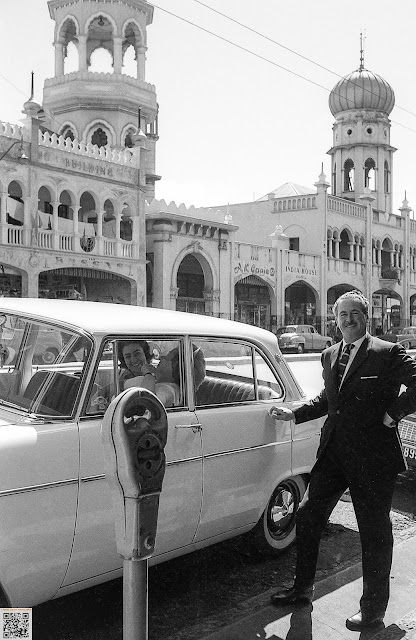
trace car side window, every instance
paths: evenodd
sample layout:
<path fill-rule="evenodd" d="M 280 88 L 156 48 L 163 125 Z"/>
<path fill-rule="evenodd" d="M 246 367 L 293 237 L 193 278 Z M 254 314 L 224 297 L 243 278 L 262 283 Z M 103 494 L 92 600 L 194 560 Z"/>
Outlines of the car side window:
<path fill-rule="evenodd" d="M 256 349 L 246 344 L 235 341 L 213 340 L 193 340 L 196 399 L 196 406 L 231 404 L 268 399 L 278 399 L 284 397 L 283 389 L 275 374 L 262 354 Z M 199 367 L 195 357 L 195 347 L 204 355 L 204 371 Z"/>
<path fill-rule="evenodd" d="M 282 399 L 284 395 L 284 390 L 276 375 L 262 354 L 255 350 L 255 367 L 258 399 L 262 400 L 271 399 Z"/>
<path fill-rule="evenodd" d="M 221 340 L 192 340 L 194 346 L 204 354 L 205 374 L 203 379 L 199 384 L 195 384 L 196 392 L 196 406 L 232 404 L 256 400 L 255 389 L 252 348 L 246 344 L 237 342 Z"/>
<path fill-rule="evenodd" d="M 130 387 L 144 387 L 155 393 L 166 408 L 185 407 L 184 362 L 184 353 L 182 340 L 175 339 L 171 340 L 148 337 L 144 338 L 133 337 L 121 340 L 114 339 L 106 342 L 101 353 L 101 358 L 96 370 L 86 409 L 86 415 L 99 415 L 104 413 L 113 398 L 119 393 Z M 145 371 L 153 373 L 153 381 L 145 380 Z"/>

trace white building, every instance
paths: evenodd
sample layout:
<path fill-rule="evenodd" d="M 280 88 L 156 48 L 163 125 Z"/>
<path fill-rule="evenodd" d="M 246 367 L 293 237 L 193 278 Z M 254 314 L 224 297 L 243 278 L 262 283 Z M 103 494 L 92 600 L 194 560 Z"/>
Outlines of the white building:
<path fill-rule="evenodd" d="M 48 0 L 50 14 L 55 23 L 55 76 L 45 82 L 42 106 L 29 99 L 24 106 L 25 119 L 21 127 L 0 122 L 0 291 L 1 295 L 54 296 L 81 295 L 87 299 L 163 307 L 227 317 L 270 328 L 289 322 L 311 322 L 325 333 L 333 302 L 340 293 L 353 288 L 362 290 L 372 302 L 372 330 L 416 321 L 416 228 L 406 199 L 399 212 L 392 212 L 393 156 L 395 150 L 390 144 L 390 114 L 394 105 L 394 92 L 386 81 L 365 69 L 362 60 L 359 69 L 339 81 L 330 94 L 329 106 L 335 119 L 331 150 L 331 186 L 322 171 L 313 189 L 289 183 L 254 202 L 195 209 L 155 199 L 158 110 L 155 88 L 145 80 L 146 31 L 153 18 L 153 8 L 146 0 L 88 1 Z M 93 73 L 90 66 L 91 58 L 99 49 L 107 52 L 110 60 L 109 73 Z M 127 52 L 133 52 L 136 61 L 135 76 L 126 75 L 123 63 Z M 72 49 L 78 56 L 78 70 L 67 73 L 67 54 Z"/>

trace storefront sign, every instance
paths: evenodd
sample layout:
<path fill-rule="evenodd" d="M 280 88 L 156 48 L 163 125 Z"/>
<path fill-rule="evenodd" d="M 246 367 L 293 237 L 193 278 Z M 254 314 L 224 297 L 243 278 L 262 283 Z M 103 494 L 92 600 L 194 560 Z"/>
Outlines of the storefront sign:
<path fill-rule="evenodd" d="M 52 165 L 58 168 L 70 170 L 106 179 L 111 179 L 132 184 L 136 183 L 137 169 L 123 165 L 98 159 L 82 157 L 70 153 L 52 149 L 39 147 L 39 161 L 46 164 Z"/>
<path fill-rule="evenodd" d="M 234 269 L 234 274 L 237 276 L 245 275 L 244 276 L 250 275 L 265 276 L 270 278 L 274 278 L 276 272 L 274 267 L 264 268 L 255 263 L 251 262 L 242 263 L 244 262 L 238 262 Z"/>
<path fill-rule="evenodd" d="M 317 277 L 318 273 L 317 269 L 308 268 L 306 267 L 298 267 L 286 265 L 285 269 L 286 273 L 291 274 L 305 276 Z"/>

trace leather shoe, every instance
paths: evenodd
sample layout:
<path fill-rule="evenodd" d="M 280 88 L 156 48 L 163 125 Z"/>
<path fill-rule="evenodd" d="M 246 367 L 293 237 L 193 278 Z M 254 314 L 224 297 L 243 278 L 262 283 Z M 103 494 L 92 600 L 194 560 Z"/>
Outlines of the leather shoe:
<path fill-rule="evenodd" d="M 271 603 L 276 606 L 282 606 L 303 603 L 301 604 L 311 603 L 313 599 L 314 591 L 314 586 L 307 588 L 299 588 L 295 586 L 289 588 L 285 588 L 279 589 L 276 593 L 271 596 Z"/>
<path fill-rule="evenodd" d="M 346 620 L 346 626 L 349 630 L 354 631 L 360 631 L 364 629 L 374 627 L 381 623 L 384 617 L 384 612 L 377 614 L 363 613 L 360 609 L 357 613 Z"/>

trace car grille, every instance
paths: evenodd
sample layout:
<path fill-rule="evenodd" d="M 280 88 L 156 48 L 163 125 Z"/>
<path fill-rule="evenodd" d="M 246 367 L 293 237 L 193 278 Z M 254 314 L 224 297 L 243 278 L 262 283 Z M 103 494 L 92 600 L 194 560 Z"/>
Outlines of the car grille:
<path fill-rule="evenodd" d="M 401 439 L 408 442 L 416 442 L 416 422 L 412 422 L 407 420 L 401 420 L 399 423 L 399 431 Z"/>

